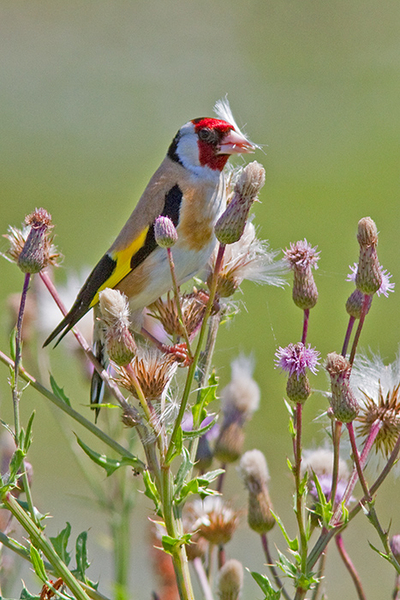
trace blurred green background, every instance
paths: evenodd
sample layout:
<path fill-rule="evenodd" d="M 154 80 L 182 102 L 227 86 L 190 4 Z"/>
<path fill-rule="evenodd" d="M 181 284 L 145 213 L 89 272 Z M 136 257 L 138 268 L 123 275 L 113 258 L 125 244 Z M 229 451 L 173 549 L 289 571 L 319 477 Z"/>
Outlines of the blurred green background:
<path fill-rule="evenodd" d="M 253 140 L 264 147 L 254 157 L 265 165 L 268 181 L 254 210 L 261 235 L 277 250 L 305 237 L 322 252 L 316 277 L 320 300 L 312 312 L 308 339 L 324 355 L 333 350 L 340 351 L 347 322 L 344 304 L 353 287 L 345 281 L 349 265 L 358 259 L 357 222 L 362 216 L 372 216 L 380 232 L 379 259 L 399 283 L 400 45 L 400 4 L 385 0 L 321 1 L 310 0 L 184 1 L 0 1 L 1 233 L 11 224 L 18 227 L 27 213 L 42 205 L 52 214 L 59 247 L 65 258 L 56 281 L 65 282 L 65 271 L 93 265 L 118 233 L 180 126 L 191 118 L 212 114 L 213 103 L 227 93 L 235 116 Z M 276 511 L 287 521 L 291 533 L 295 533 L 291 504 L 291 480 L 285 464 L 291 453 L 284 402 L 285 377 L 272 368 L 276 347 L 300 339 L 302 314 L 291 302 L 291 291 L 245 284 L 241 314 L 221 332 L 215 359 L 223 385 L 230 379 L 229 361 L 240 352 L 254 353 L 257 379 L 262 389 L 262 406 L 247 430 L 246 448 L 258 447 L 266 453 L 272 477 L 271 492 Z M 54 535 L 70 519 L 75 535 L 88 528 L 93 565 L 89 573 L 108 594 L 111 575 L 104 519 L 81 499 L 89 492 L 60 434 L 60 427 L 71 427 L 71 423 L 60 419 L 34 391 L 27 391 L 23 398 L 24 419 L 36 408 L 35 442 L 30 457 L 35 470 L 34 498 L 41 511 L 54 515 L 48 531 Z M 360 515 L 344 538 L 370 598 L 389 598 L 395 573 L 368 546 L 368 540 L 379 546 L 376 533 Z M 395 359 L 399 338 L 399 294 L 374 300 L 361 340 L 362 348 L 380 352 L 387 361 Z M 149 598 L 153 582 L 146 545 L 146 525 L 135 519 L 137 551 L 132 563 L 132 598 Z M 48 355 L 57 378 L 77 406 L 87 403 L 87 391 L 62 345 Z M 251 569 L 265 571 L 257 537 L 248 531 L 244 522 L 227 551 Z M 10 322 L 6 306 L 7 295 L 22 288 L 22 273 L 1 259 L 1 349 L 7 349 Z M 328 554 L 327 589 L 331 600 L 357 597 L 334 547 Z M 393 516 L 392 532 L 400 531 L 399 482 L 393 476 L 385 484 L 377 504 L 385 527 Z M 324 439 L 321 423 L 312 421 L 328 404 L 318 393 L 306 404 L 305 446 L 314 447 Z M 1 418 L 11 420 L 11 400 L 3 365 L 0 392 Z M 233 469 L 228 478 L 228 490 L 237 506 L 245 507 L 245 494 Z M 244 600 L 262 596 L 247 574 Z M 149 501 L 139 498 L 139 514 L 150 516 Z M 327 389 L 323 372 L 313 379 L 315 389 Z M 285 546 L 278 531 L 272 532 L 273 542 Z"/>

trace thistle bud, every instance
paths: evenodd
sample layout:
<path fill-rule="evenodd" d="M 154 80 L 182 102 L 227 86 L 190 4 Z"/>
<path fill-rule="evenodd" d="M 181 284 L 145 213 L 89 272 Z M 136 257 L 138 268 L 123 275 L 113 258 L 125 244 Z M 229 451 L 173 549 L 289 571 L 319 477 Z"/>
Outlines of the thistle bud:
<path fill-rule="evenodd" d="M 265 182 L 265 170 L 260 164 L 255 161 L 246 166 L 242 171 L 235 185 L 233 196 L 226 209 L 217 222 L 215 226 L 215 234 L 218 240 L 222 244 L 231 244 L 236 242 L 242 237 L 250 209 L 258 194 Z"/>
<path fill-rule="evenodd" d="M 364 294 L 371 295 L 378 291 L 382 282 L 382 276 L 377 254 L 376 248 L 378 241 L 378 235 L 376 225 L 369 216 L 360 220 L 358 224 L 358 230 L 357 239 L 360 245 L 360 250 L 358 268 L 356 278 L 356 287 Z"/>
<path fill-rule="evenodd" d="M 272 506 L 268 491 L 269 474 L 267 464 L 264 455 L 258 450 L 248 451 L 242 456 L 239 467 L 239 473 L 249 493 L 248 516 L 248 523 L 251 529 L 262 535 L 270 531 L 275 524 L 275 520 L 271 512 Z"/>
<path fill-rule="evenodd" d="M 290 344 L 285 348 L 280 347 L 275 353 L 276 359 L 276 366 L 289 373 L 286 391 L 288 396 L 291 401 L 298 403 L 303 403 L 307 400 L 311 393 L 311 388 L 306 371 L 308 368 L 314 375 L 317 371 L 317 367 L 319 360 L 319 352 L 313 349 L 309 344 L 307 348 L 302 342 L 295 344 Z"/>
<path fill-rule="evenodd" d="M 343 423 L 348 423 L 353 421 L 357 416 L 359 408 L 356 398 L 350 386 L 351 363 L 344 357 L 334 352 L 328 354 L 325 367 L 330 376 L 331 382 L 331 407 L 333 415 L 337 420 Z"/>
<path fill-rule="evenodd" d="M 355 290 L 349 297 L 346 303 L 346 310 L 349 315 L 355 319 L 359 319 L 361 315 L 361 311 L 363 304 L 364 299 L 364 295 L 359 289 L 355 289 Z M 368 314 L 372 303 L 372 296 L 368 296 L 368 302 L 367 309 L 365 314 Z"/>
<path fill-rule="evenodd" d="M 307 374 L 303 374 L 298 376 L 295 374 L 289 376 L 286 387 L 286 392 L 288 397 L 292 402 L 297 403 L 304 403 L 308 399 L 311 394 L 311 388 Z"/>
<path fill-rule="evenodd" d="M 226 561 L 225 565 L 220 569 L 218 577 L 218 595 L 221 600 L 238 600 L 242 591 L 243 583 L 243 566 L 237 559 L 231 559 Z"/>
<path fill-rule="evenodd" d="M 25 222 L 30 228 L 28 236 L 18 258 L 17 263 L 21 270 L 25 273 L 35 274 L 39 272 L 49 264 L 50 258 L 50 243 L 48 237 L 49 228 L 52 228 L 51 219 L 51 215 L 45 209 L 41 208 L 36 210 L 25 218 Z"/>
<path fill-rule="evenodd" d="M 170 218 L 165 216 L 160 216 L 155 220 L 154 227 L 154 233 L 156 242 L 160 247 L 164 248 L 168 248 L 172 247 L 176 243 L 178 239 L 178 235 L 174 224 Z"/>
<path fill-rule="evenodd" d="M 136 351 L 136 345 L 129 328 L 129 309 L 126 296 L 117 290 L 107 288 L 99 293 L 99 303 L 102 319 L 105 325 L 105 337 L 107 353 L 112 361 L 119 366 L 124 366 L 129 364 L 135 355 Z"/>
<path fill-rule="evenodd" d="M 284 253 L 286 261 L 294 273 L 294 280 L 292 296 L 294 302 L 300 309 L 307 310 L 313 308 L 317 302 L 318 296 L 318 291 L 312 273 L 312 268 L 318 269 L 317 263 L 319 259 L 319 252 L 316 252 L 316 247 L 314 248 L 305 240 L 290 244 L 290 249 L 286 249 Z"/>
<path fill-rule="evenodd" d="M 219 435 L 216 441 L 214 452 L 215 457 L 223 462 L 233 462 L 238 459 L 242 451 L 244 440 L 244 433 L 243 428 L 246 421 L 250 419 L 254 412 L 258 408 L 260 399 L 260 393 L 259 386 L 252 377 L 253 366 L 252 360 L 241 355 L 239 358 L 232 362 L 232 375 L 231 382 L 221 391 L 221 406 L 223 414 L 223 420 L 220 429 Z"/>

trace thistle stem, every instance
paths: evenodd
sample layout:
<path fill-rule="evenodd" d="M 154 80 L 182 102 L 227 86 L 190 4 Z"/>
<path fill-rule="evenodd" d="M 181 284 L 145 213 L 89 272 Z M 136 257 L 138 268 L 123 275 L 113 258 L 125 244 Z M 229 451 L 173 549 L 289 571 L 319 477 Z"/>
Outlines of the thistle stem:
<path fill-rule="evenodd" d="M 186 343 L 188 354 L 189 359 L 192 360 L 193 356 L 190 345 L 190 342 L 184 318 L 182 310 L 181 297 L 180 299 L 179 287 L 177 281 L 175 267 L 171 248 L 167 248 L 167 252 L 171 274 L 173 287 L 174 296 L 180 322 L 183 331 L 183 335 Z"/>
<path fill-rule="evenodd" d="M 342 356 L 346 358 L 346 355 L 351 335 L 354 325 L 356 319 L 352 316 L 350 316 L 348 326 L 347 328 L 345 337 L 342 350 Z"/>
<path fill-rule="evenodd" d="M 274 565 L 274 562 L 270 552 L 267 535 L 268 534 L 264 533 L 260 535 L 261 539 L 262 545 L 267 562 L 267 565 L 271 573 L 276 585 L 285 599 L 286 600 L 291 600 L 289 595 L 284 588 L 281 580 Z"/>
<path fill-rule="evenodd" d="M 365 497 L 370 501 L 370 492 L 363 473 L 363 469 L 365 462 L 361 464 L 355 437 L 353 422 L 347 423 L 347 427 L 353 454 L 353 458 L 357 471 L 358 477 L 362 486 Z"/>
<path fill-rule="evenodd" d="M 359 575 L 345 549 L 342 536 L 339 532 L 335 539 L 338 551 L 352 579 L 356 589 L 359 600 L 366 600 L 366 598 L 361 582 Z"/>
<path fill-rule="evenodd" d="M 319 564 L 317 576 L 317 582 L 313 590 L 313 593 L 311 597 L 311 600 L 318 600 L 320 587 L 323 577 L 325 569 L 327 552 L 325 550 L 321 555 L 319 560 Z"/>
<path fill-rule="evenodd" d="M 364 496 L 354 508 L 349 512 L 347 523 L 340 525 L 341 509 L 339 506 L 331 521 L 332 528 L 328 530 L 324 530 L 315 544 L 309 556 L 307 565 L 310 570 L 313 568 L 319 557 L 334 536 L 345 529 L 350 521 L 360 512 L 366 501 Z M 400 434 L 385 466 L 380 474 L 371 487 L 370 492 L 371 495 L 375 494 L 390 472 L 398 457 L 400 450 Z M 360 459 L 362 463 L 364 452 L 367 446 L 367 442 Z M 354 489 L 356 478 L 354 484 L 350 491 Z M 352 479 L 351 477 L 348 488 Z M 371 429 L 370 438 L 372 433 Z"/>
<path fill-rule="evenodd" d="M 336 493 L 338 481 L 339 464 L 340 454 L 340 441 L 342 429 L 342 423 L 336 420 L 332 424 L 332 432 L 334 452 L 334 456 L 332 478 L 332 484 L 330 498 L 332 505 L 332 510 L 335 511 L 337 503 L 336 498 Z"/>
<path fill-rule="evenodd" d="M 302 338 L 301 340 L 304 345 L 305 345 L 307 336 L 308 330 L 309 319 L 310 309 L 305 309 L 304 311 L 303 324 Z"/>
<path fill-rule="evenodd" d="M 172 459 L 174 452 L 177 437 L 186 408 L 192 384 L 195 374 L 206 332 L 208 320 L 211 314 L 217 288 L 218 276 L 221 267 L 225 249 L 225 245 L 220 244 L 219 247 L 212 280 L 210 287 L 210 295 L 206 307 L 195 353 L 192 361 L 189 367 L 184 390 L 179 410 L 171 436 L 165 462 L 169 463 Z"/>
<path fill-rule="evenodd" d="M 28 383 L 42 395 L 79 423 L 121 456 L 124 456 L 134 462 L 134 467 L 137 471 L 141 471 L 145 469 L 146 465 L 126 449 L 113 439 L 106 434 L 94 424 L 72 408 L 72 407 L 51 392 L 41 384 L 31 375 L 24 369 L 20 367 L 20 377 Z M 0 350 L 0 361 L 12 368 L 14 367 L 14 362 Z"/>
<path fill-rule="evenodd" d="M 207 577 L 202 561 L 200 557 L 196 557 L 193 561 L 193 566 L 197 576 L 202 592 L 203 592 L 204 600 L 214 600 L 214 599 Z"/>
<path fill-rule="evenodd" d="M 89 597 L 82 587 L 80 583 L 74 576 L 61 559 L 28 514 L 22 509 L 11 493 L 7 492 L 2 498 L 3 503 L 30 536 L 32 544 L 43 553 L 46 558 L 52 565 L 57 576 L 61 577 L 74 595 L 77 600 L 88 600 Z"/>
<path fill-rule="evenodd" d="M 364 294 L 360 317 L 358 327 L 354 338 L 351 352 L 349 361 L 351 365 L 353 364 L 356 352 L 357 347 L 361 333 L 364 322 L 368 310 L 369 298 L 368 294 Z"/>
<path fill-rule="evenodd" d="M 303 405 L 299 401 L 296 405 L 296 428 L 295 449 L 296 447 L 295 456 L 295 474 L 296 496 L 296 516 L 299 530 L 300 540 L 300 546 L 301 564 L 302 572 L 306 573 L 307 553 L 307 538 L 305 529 L 303 509 L 303 495 L 300 490 L 301 482 L 301 473 L 300 473 L 302 457 L 302 444 L 301 440 L 302 428 L 302 411 Z"/>

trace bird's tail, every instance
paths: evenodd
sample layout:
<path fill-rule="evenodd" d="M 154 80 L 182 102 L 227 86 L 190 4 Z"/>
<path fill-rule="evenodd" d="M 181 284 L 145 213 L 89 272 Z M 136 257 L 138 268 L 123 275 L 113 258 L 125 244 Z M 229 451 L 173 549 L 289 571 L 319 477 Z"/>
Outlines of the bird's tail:
<path fill-rule="evenodd" d="M 98 309 L 96 306 L 93 313 L 94 317 L 93 344 L 93 353 L 104 369 L 107 369 L 109 362 L 104 342 L 103 327 L 99 318 Z M 95 413 L 95 423 L 97 421 L 100 410 L 100 406 L 103 401 L 105 390 L 105 384 L 99 373 L 95 370 L 94 370 L 91 381 L 90 402 Z"/>

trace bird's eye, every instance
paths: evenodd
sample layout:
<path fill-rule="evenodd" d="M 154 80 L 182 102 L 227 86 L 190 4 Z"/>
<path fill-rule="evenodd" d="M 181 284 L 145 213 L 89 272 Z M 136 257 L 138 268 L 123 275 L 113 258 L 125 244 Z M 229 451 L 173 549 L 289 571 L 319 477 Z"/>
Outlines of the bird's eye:
<path fill-rule="evenodd" d="M 205 142 L 210 143 L 217 143 L 218 141 L 218 135 L 216 131 L 212 129 L 208 128 L 202 128 L 198 133 L 199 139 Z"/>

